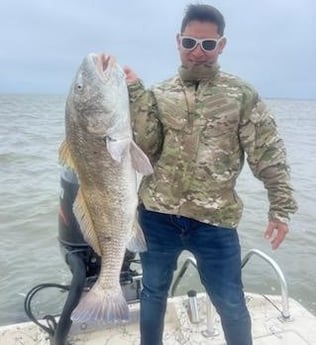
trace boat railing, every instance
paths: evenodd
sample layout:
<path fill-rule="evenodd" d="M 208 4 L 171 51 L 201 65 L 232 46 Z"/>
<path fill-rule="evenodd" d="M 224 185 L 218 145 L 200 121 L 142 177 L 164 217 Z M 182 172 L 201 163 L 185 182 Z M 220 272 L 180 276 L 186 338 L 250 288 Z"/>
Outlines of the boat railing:
<path fill-rule="evenodd" d="M 257 249 L 250 249 L 246 254 L 242 260 L 241 265 L 242 269 L 248 262 L 252 256 L 258 256 L 266 262 L 272 267 L 275 272 L 280 283 L 281 288 L 282 302 L 282 306 L 281 315 L 284 320 L 290 320 L 289 306 L 288 289 L 286 280 L 284 275 L 280 267 L 275 260 L 263 252 Z M 189 255 L 186 259 L 177 274 L 171 288 L 171 297 L 175 296 L 175 294 L 181 280 L 189 267 L 189 266 L 193 266 L 197 271 L 197 263 L 195 258 Z M 215 327 L 214 312 L 214 308 L 209 298 L 207 297 L 206 305 L 207 311 L 207 329 L 202 333 L 206 336 L 213 336 L 216 332 Z"/>
<path fill-rule="evenodd" d="M 275 260 L 263 252 L 257 249 L 252 249 L 248 251 L 248 252 L 244 257 L 241 263 L 241 267 L 243 268 L 248 262 L 252 256 L 257 256 L 259 257 L 269 264 L 273 269 L 277 276 L 279 283 L 280 283 L 282 300 L 282 307 L 281 314 L 283 319 L 289 319 L 290 317 L 289 307 L 288 288 L 286 280 L 284 275 L 280 267 Z"/>
<path fill-rule="evenodd" d="M 206 337 L 210 337 L 218 335 L 218 332 L 215 326 L 215 318 L 216 312 L 214 307 L 207 294 L 206 299 L 206 330 L 202 331 L 202 334 Z M 192 265 L 197 271 L 197 263 L 195 258 L 191 256 L 187 257 L 179 271 L 172 285 L 171 290 L 171 294 L 172 298 L 174 296 L 179 284 L 187 270 L 190 265 Z"/>
<path fill-rule="evenodd" d="M 195 258 L 191 256 L 187 257 L 179 271 L 172 285 L 171 291 L 171 295 L 172 297 L 174 296 L 179 284 L 187 270 L 190 265 L 192 265 L 197 271 L 197 263 Z"/>

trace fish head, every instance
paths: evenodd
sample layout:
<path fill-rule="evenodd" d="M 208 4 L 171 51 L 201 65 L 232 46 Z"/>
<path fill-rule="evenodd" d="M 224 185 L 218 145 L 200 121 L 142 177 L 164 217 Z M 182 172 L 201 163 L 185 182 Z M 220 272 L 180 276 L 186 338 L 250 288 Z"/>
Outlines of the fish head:
<path fill-rule="evenodd" d="M 68 95 L 66 107 L 77 110 L 70 112 L 81 119 L 81 123 L 86 125 L 87 129 L 92 132 L 97 131 L 104 136 L 111 128 L 115 127 L 115 122 L 129 121 L 129 114 L 128 112 L 129 106 L 127 85 L 124 71 L 116 61 L 112 55 L 89 53 L 83 60 L 77 72 Z"/>

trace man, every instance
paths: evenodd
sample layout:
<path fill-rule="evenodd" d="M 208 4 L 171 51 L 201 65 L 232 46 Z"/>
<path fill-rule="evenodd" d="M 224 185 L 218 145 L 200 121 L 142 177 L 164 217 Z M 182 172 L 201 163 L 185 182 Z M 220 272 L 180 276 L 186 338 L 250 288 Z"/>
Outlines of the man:
<path fill-rule="evenodd" d="M 274 120 L 255 90 L 237 77 L 221 72 L 217 63 L 218 58 L 225 48 L 226 40 L 224 33 L 225 22 L 221 13 L 212 6 L 197 4 L 188 7 L 182 22 L 181 31 L 177 36 L 177 43 L 181 61 L 181 65 L 176 76 L 156 86 L 151 90 L 146 90 L 137 76 L 128 66 L 125 71 L 129 89 L 135 140 L 150 158 L 154 168 L 154 174 L 143 179 L 140 188 L 139 220 L 147 241 L 148 251 L 140 255 L 143 271 L 143 289 L 141 297 L 141 345 L 162 345 L 163 324 L 168 292 L 179 254 L 184 250 L 192 252 L 196 259 L 201 280 L 218 312 L 228 345 L 252 345 L 250 317 L 245 302 L 241 278 L 240 245 L 236 229 L 242 213 L 242 203 L 234 189 L 236 181 L 243 165 L 245 154 L 255 176 L 263 182 L 268 194 L 270 206 L 265 237 L 270 240 L 273 249 L 278 248 L 288 232 L 289 214 L 295 212 L 297 208 L 290 185 L 284 145 L 278 134 Z"/>

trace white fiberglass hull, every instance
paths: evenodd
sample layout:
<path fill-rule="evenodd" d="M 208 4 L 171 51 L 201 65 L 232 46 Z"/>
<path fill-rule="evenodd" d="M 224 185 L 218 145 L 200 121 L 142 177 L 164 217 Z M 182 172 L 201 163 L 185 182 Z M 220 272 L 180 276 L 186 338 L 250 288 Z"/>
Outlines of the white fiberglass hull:
<path fill-rule="evenodd" d="M 293 299 L 289 299 L 290 318 L 285 320 L 276 306 L 281 306 L 281 296 L 264 296 L 256 294 L 246 294 L 247 303 L 252 319 L 252 329 L 254 341 L 254 345 L 316 345 L 316 317 L 309 312 Z M 224 345 L 225 342 L 217 313 L 207 319 L 207 306 L 205 294 L 201 293 L 198 297 L 200 323 L 191 323 L 188 311 L 188 301 L 186 296 L 173 297 L 169 299 L 165 322 L 164 345 L 205 345 L 209 344 L 216 345 Z M 139 303 L 130 304 L 131 318 L 129 323 L 114 326 L 98 327 L 87 325 L 73 324 L 68 338 L 71 345 L 139 345 Z M 50 345 L 49 336 L 33 323 L 28 322 L 0 327 L 0 345 Z M 214 320 L 211 335 L 207 328 L 207 321 L 210 327 L 210 319 Z"/>

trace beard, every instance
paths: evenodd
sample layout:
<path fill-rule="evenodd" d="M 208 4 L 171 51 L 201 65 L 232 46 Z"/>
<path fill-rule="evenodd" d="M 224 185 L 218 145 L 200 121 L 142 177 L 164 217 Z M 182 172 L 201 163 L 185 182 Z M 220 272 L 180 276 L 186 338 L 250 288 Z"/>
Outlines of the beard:
<path fill-rule="evenodd" d="M 212 62 L 208 61 L 209 62 L 202 62 L 198 63 L 181 65 L 179 69 L 179 74 L 182 80 L 208 80 L 213 79 L 218 72 L 219 68 L 219 66 L 216 62 Z"/>

